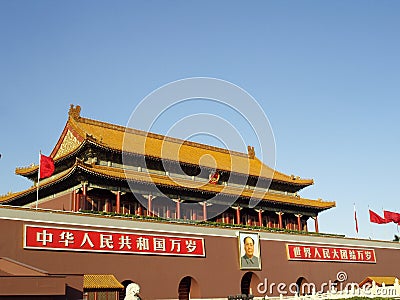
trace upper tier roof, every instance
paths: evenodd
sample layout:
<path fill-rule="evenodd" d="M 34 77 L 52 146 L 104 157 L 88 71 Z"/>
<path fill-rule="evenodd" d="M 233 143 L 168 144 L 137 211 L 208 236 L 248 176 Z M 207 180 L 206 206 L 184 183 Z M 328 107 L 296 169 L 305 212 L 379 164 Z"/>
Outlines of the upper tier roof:
<path fill-rule="evenodd" d="M 234 151 L 189 141 L 183 140 L 103 122 L 86 118 L 80 116 L 81 107 L 71 105 L 68 121 L 60 138 L 51 155 L 56 161 L 65 157 L 75 150 L 82 144 L 84 140 L 89 140 L 101 146 L 117 152 L 122 152 L 135 154 L 152 158 L 179 162 L 185 164 L 196 166 L 200 166 L 221 171 L 225 171 L 243 175 L 271 179 L 299 187 L 299 189 L 314 183 L 312 179 L 302 179 L 292 175 L 290 176 L 274 170 L 263 163 L 256 156 L 250 147 L 249 154 Z M 37 172 L 38 166 L 31 166 L 26 168 L 19 168 L 15 170 L 17 174 L 25 176 Z"/>

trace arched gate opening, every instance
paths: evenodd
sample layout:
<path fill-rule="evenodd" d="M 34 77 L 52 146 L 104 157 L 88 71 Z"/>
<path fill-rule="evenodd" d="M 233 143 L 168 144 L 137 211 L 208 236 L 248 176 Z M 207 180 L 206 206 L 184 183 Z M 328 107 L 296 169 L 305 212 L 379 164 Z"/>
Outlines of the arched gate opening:
<path fill-rule="evenodd" d="M 190 276 L 184 276 L 179 283 L 178 290 L 178 299 L 181 300 L 188 300 L 192 297 L 193 298 L 200 298 L 200 291 L 199 286 L 196 280 Z"/>
<path fill-rule="evenodd" d="M 250 294 L 254 295 L 258 295 L 257 286 L 260 282 L 259 278 L 258 277 L 255 273 L 251 272 L 247 272 L 242 276 L 241 283 L 241 294 L 250 295 Z"/>

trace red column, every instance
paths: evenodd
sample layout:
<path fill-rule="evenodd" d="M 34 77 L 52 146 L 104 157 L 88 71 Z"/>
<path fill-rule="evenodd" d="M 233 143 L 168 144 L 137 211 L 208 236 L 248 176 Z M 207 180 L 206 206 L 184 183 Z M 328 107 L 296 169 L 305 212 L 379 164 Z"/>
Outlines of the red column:
<path fill-rule="evenodd" d="M 262 214 L 263 210 L 260 209 L 255 211 L 258 211 L 258 220 L 259 226 L 263 226 L 262 218 Z"/>
<path fill-rule="evenodd" d="M 166 218 L 170 218 L 170 211 L 169 207 L 167 207 L 166 214 Z"/>
<path fill-rule="evenodd" d="M 120 204 L 121 206 L 120 200 L 121 192 L 119 191 L 117 191 L 116 196 L 116 213 L 119 214 L 121 213 L 120 208 Z"/>
<path fill-rule="evenodd" d="M 75 211 L 79 211 L 81 207 L 80 208 L 81 194 L 82 193 L 80 189 L 76 192 L 75 197 Z"/>
<path fill-rule="evenodd" d="M 225 216 L 224 212 L 221 216 L 221 222 L 224 223 L 225 223 Z"/>
<path fill-rule="evenodd" d="M 229 214 L 226 214 L 225 221 L 225 223 L 230 224 L 230 218 Z"/>
<path fill-rule="evenodd" d="M 207 204 L 205 200 L 203 203 L 203 220 L 206 221 L 207 219 Z"/>
<path fill-rule="evenodd" d="M 141 216 L 143 215 L 142 206 L 139 204 L 137 211 L 137 213 L 140 217 Z"/>
<path fill-rule="evenodd" d="M 237 209 L 236 210 L 236 224 L 239 224 L 237 225 L 241 224 L 240 213 L 240 209 L 242 209 L 238 206 L 233 208 Z"/>
<path fill-rule="evenodd" d="M 153 215 L 152 212 L 152 195 L 148 195 L 148 203 L 147 212 L 147 216 L 151 216 Z"/>
<path fill-rule="evenodd" d="M 196 220 L 197 219 L 197 215 L 195 210 L 192 210 L 192 220 Z"/>
<path fill-rule="evenodd" d="M 319 233 L 318 220 L 318 216 L 314 216 L 316 217 L 312 217 L 314 218 L 315 226 L 315 232 L 318 233 Z"/>
<path fill-rule="evenodd" d="M 180 199 L 177 199 L 176 206 L 176 219 L 180 219 L 181 214 L 180 211 Z"/>
<path fill-rule="evenodd" d="M 83 201 L 82 206 L 82 210 L 86 210 L 86 206 L 87 194 L 87 184 L 85 181 L 83 184 L 83 192 L 82 196 L 83 200 L 82 198 Z"/>
<path fill-rule="evenodd" d="M 283 226 L 283 223 L 282 218 L 283 212 L 276 212 L 277 215 L 278 213 L 279 223 L 279 228 L 281 228 L 282 230 Z"/>
<path fill-rule="evenodd" d="M 75 208 L 76 203 L 75 202 L 75 196 L 76 194 L 74 189 L 72 192 L 71 199 L 72 197 L 71 202 L 71 211 L 75 212 L 76 211 Z"/>
<path fill-rule="evenodd" d="M 301 216 L 303 215 L 299 214 L 294 215 L 297 217 L 297 223 L 299 232 L 300 231 L 302 230 L 301 221 Z"/>
<path fill-rule="evenodd" d="M 268 225 L 266 225 L 270 228 L 272 228 L 273 224 L 269 216 L 268 218 Z"/>
<path fill-rule="evenodd" d="M 75 200 L 76 204 L 75 205 L 76 211 L 79 211 L 81 209 L 80 205 L 81 199 L 81 195 L 79 192 L 77 195 L 76 193 Z"/>

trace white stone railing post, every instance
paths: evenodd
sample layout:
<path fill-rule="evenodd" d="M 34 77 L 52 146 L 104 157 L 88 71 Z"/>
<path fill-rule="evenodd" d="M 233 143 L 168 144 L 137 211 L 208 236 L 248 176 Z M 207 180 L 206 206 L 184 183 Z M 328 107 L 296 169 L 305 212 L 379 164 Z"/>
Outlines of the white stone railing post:
<path fill-rule="evenodd" d="M 395 279 L 394 287 L 396 292 L 396 296 L 400 296 L 400 287 L 399 280 L 400 279 L 396 278 Z"/>
<path fill-rule="evenodd" d="M 374 281 L 372 281 L 371 295 L 373 295 L 373 296 L 377 294 L 377 289 L 376 282 Z"/>

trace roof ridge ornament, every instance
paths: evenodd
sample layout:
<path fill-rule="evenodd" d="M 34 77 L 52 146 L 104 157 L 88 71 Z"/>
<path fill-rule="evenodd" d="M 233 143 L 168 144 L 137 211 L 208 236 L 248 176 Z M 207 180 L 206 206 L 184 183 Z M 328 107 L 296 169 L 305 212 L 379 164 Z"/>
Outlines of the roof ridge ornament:
<path fill-rule="evenodd" d="M 80 118 L 80 114 L 81 108 L 79 105 L 73 106 L 75 105 L 71 104 L 70 103 L 69 116 L 75 119 L 79 119 Z"/>
<path fill-rule="evenodd" d="M 248 151 L 248 156 L 250 159 L 254 159 L 255 157 L 255 152 L 254 147 L 249 145 L 248 147 L 247 145 Z"/>

